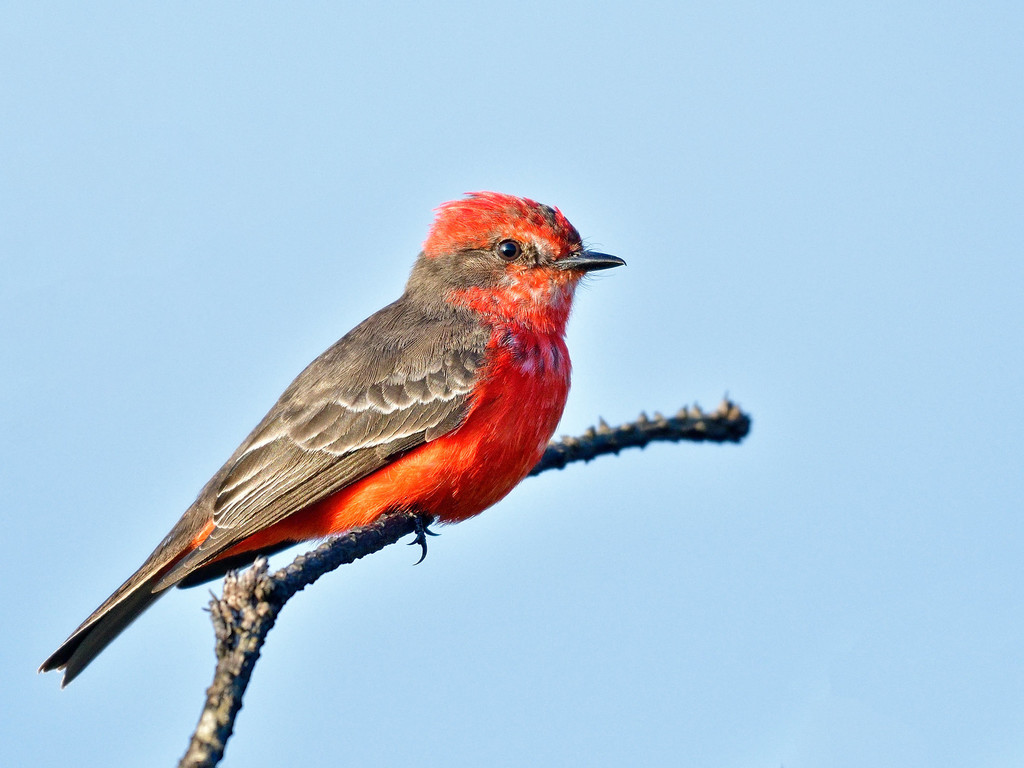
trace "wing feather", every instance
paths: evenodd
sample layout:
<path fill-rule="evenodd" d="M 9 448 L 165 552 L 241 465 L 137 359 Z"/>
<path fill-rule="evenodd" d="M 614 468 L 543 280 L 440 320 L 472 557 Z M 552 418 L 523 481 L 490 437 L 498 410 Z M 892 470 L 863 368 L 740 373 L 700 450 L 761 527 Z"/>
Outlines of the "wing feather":
<path fill-rule="evenodd" d="M 317 359 L 300 375 L 204 491 L 196 505 L 207 495 L 215 528 L 201 544 L 173 567 L 160 584 L 172 583 L 215 559 L 218 555 L 249 536 L 325 498 L 386 465 L 395 456 L 456 429 L 465 418 L 483 361 L 489 334 L 471 316 L 447 314 L 410 324 L 399 321 L 408 308 L 400 300 L 364 322 Z M 388 339 L 380 340 L 381 328 L 389 331 Z"/>

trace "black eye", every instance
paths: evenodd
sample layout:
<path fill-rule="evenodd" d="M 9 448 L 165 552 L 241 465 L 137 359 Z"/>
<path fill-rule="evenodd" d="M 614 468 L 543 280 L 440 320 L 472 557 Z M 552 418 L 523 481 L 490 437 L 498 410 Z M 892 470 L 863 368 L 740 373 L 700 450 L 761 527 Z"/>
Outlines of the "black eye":
<path fill-rule="evenodd" d="M 519 243 L 513 240 L 502 240 L 497 247 L 497 252 L 500 257 L 507 261 L 512 261 L 518 258 L 522 254 L 522 249 Z"/>

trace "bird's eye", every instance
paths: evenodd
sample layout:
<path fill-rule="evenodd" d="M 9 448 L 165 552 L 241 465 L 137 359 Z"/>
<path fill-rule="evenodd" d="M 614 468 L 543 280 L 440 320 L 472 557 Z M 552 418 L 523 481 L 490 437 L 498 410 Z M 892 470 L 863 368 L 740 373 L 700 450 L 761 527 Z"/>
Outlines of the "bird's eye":
<path fill-rule="evenodd" d="M 518 258 L 522 254 L 522 249 L 519 243 L 514 240 L 502 240 L 497 247 L 497 252 L 500 257 L 507 261 L 512 261 Z"/>

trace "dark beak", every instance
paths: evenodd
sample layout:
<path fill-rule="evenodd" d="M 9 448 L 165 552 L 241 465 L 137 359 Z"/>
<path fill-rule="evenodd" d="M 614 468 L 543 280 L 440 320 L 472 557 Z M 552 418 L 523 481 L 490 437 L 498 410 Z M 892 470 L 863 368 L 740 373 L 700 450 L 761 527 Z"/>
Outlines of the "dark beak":
<path fill-rule="evenodd" d="M 582 251 L 554 261 L 552 265 L 560 269 L 587 272 L 601 270 L 619 266 L 623 266 L 627 263 L 622 259 L 612 255 L 588 251 Z"/>

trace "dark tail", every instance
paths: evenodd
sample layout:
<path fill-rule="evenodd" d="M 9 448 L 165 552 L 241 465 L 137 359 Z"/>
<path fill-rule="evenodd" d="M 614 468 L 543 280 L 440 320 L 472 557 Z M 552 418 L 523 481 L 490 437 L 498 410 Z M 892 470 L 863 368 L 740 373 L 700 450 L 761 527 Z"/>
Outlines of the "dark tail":
<path fill-rule="evenodd" d="M 168 557 L 168 548 L 162 544 L 138 571 L 89 616 L 54 653 L 43 662 L 38 671 L 64 670 L 61 686 L 66 687 L 108 645 L 168 589 L 173 586 L 190 587 L 221 577 L 230 570 L 251 565 L 258 555 L 269 555 L 291 546 L 293 542 L 283 542 L 267 549 L 234 555 L 179 574 L 172 572 L 176 564 L 187 554 L 189 549 Z"/>
<path fill-rule="evenodd" d="M 178 567 L 197 547 L 197 539 L 208 526 L 212 515 L 204 504 L 205 495 L 201 495 L 136 572 L 84 621 L 52 655 L 43 662 L 39 671 L 63 670 L 62 687 L 67 686 L 108 645 L 169 588 L 176 585 L 192 586 L 221 576 L 231 569 L 251 564 L 260 552 L 254 551 L 215 559 L 218 552 L 211 553 L 206 560 L 186 568 Z M 272 552 L 287 547 L 288 542 L 268 549 Z"/>
<path fill-rule="evenodd" d="M 134 585 L 129 581 L 91 615 L 39 668 L 40 672 L 64 670 L 61 687 L 65 687 L 109 644 L 156 600 L 162 595 L 163 590 L 153 593 L 153 585 L 159 580 L 161 573 Z"/>

